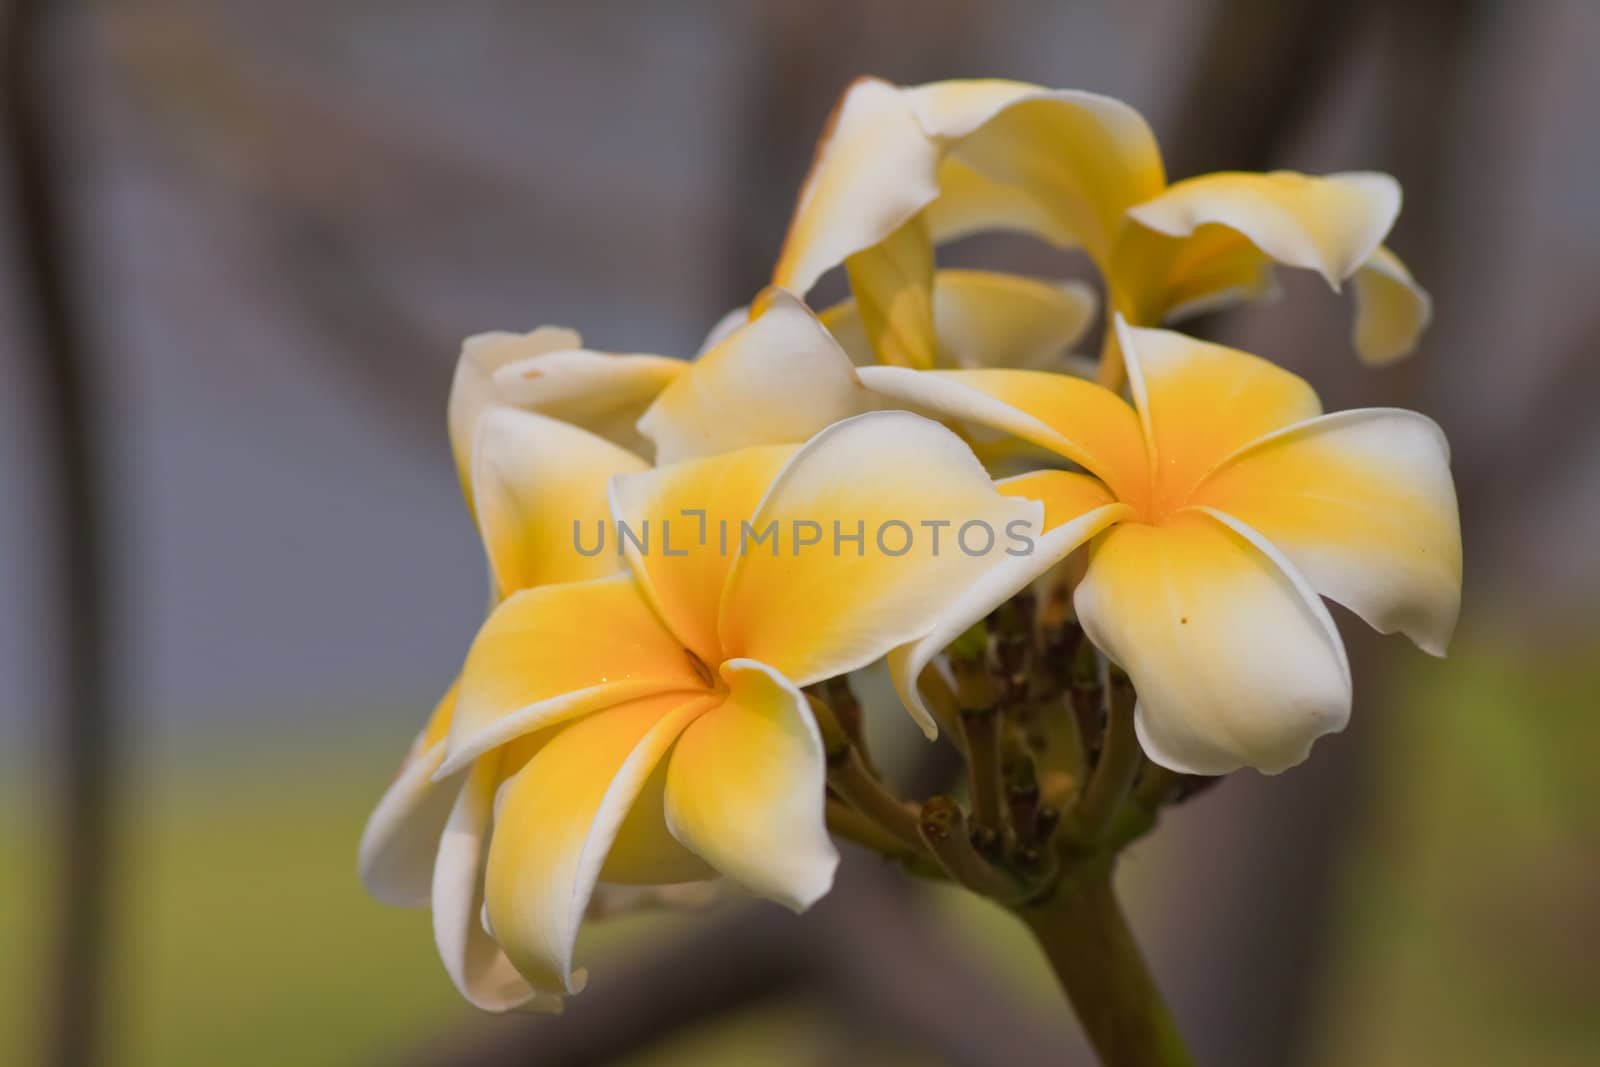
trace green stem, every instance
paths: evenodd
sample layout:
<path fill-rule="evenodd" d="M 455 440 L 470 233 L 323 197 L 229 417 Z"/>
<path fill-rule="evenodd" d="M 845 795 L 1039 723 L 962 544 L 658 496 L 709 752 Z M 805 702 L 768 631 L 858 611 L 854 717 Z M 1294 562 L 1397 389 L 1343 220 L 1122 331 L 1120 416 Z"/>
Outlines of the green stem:
<path fill-rule="evenodd" d="M 1108 858 L 1065 880 L 1055 894 L 1037 906 L 1019 911 L 1049 960 L 1093 1048 L 1104 1067 L 1193 1067 L 1193 1061 L 1152 977 L 1115 898 L 1111 883 L 1111 862 Z"/>
<path fill-rule="evenodd" d="M 1102 839 L 1137 776 L 1143 757 L 1136 735 L 1134 719 L 1136 695 L 1126 674 L 1113 666 L 1109 674 L 1109 710 L 1102 752 L 1082 798 L 1076 817 L 1079 834 L 1086 844 L 1093 845 Z"/>

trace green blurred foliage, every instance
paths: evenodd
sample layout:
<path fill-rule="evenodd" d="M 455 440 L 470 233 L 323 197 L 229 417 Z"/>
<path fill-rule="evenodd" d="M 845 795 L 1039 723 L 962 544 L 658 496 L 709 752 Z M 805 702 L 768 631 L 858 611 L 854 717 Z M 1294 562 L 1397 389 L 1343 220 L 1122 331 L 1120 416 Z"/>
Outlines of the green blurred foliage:
<path fill-rule="evenodd" d="M 1588 635 L 1560 648 L 1526 635 L 1489 639 L 1480 636 L 1456 644 L 1450 658 L 1409 668 L 1396 696 L 1367 811 L 1370 827 L 1346 867 L 1341 920 L 1322 1018 L 1319 1063 L 1332 1067 L 1414 1067 L 1419 1064 L 1576 1066 L 1594 1063 L 1600 1040 L 1600 782 L 1594 762 L 1600 746 L 1600 646 Z"/>
<path fill-rule="evenodd" d="M 403 1049 L 467 1015 L 434 956 L 426 913 L 381 907 L 364 896 L 355 875 L 355 845 L 364 820 L 397 752 L 320 751 L 269 745 L 219 761 L 184 760 L 182 768 L 145 766 L 126 794 L 135 801 L 118 812 L 128 835 L 118 859 L 119 882 L 112 1047 L 116 1063 L 139 1067 L 331 1065 L 383 1061 L 385 1050 Z M 41 810 L 35 793 L 33 801 L 0 805 L 0 942 L 23 948 L 0 956 L 0 1063 L 32 1063 L 37 1018 L 48 987 L 40 961 L 48 911 L 43 905 L 47 825 L 25 814 Z"/>

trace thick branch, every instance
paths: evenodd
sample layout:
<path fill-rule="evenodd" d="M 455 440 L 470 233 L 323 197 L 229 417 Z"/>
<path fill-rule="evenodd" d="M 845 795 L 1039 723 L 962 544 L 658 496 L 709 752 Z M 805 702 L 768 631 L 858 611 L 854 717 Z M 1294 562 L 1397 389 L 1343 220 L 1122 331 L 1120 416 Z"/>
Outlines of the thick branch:
<path fill-rule="evenodd" d="M 96 1039 L 104 1030 L 104 982 L 111 879 L 112 795 L 118 779 L 118 759 L 106 676 L 107 604 L 95 415 L 89 388 L 83 311 L 73 305 L 71 250 L 50 106 L 58 96 L 48 69 L 49 6 L 41 0 L 14 0 L 6 10 L 4 65 L 4 157 L 9 161 L 18 281 L 33 337 L 23 353 L 31 360 L 40 455 L 55 466 L 41 482 L 48 497 L 41 508 L 51 528 L 44 542 L 53 547 L 54 583 L 38 615 L 55 623 L 52 644 L 62 703 L 44 716 L 53 731 L 58 824 L 53 837 L 62 847 L 57 872 L 54 977 L 44 988 L 51 999 L 46 1061 L 64 1067 L 94 1063 L 100 1050 Z"/>

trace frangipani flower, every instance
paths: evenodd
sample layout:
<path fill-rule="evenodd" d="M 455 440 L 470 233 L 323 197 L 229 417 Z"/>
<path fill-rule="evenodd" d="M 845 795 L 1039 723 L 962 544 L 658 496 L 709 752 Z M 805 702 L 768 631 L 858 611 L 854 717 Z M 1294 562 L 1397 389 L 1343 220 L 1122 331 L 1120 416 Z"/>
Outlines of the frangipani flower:
<path fill-rule="evenodd" d="M 1316 737 L 1344 727 L 1352 698 L 1343 644 L 1318 593 L 1347 607 L 1381 632 L 1403 632 L 1425 651 L 1442 656 L 1458 614 L 1461 576 L 1459 522 L 1445 438 L 1431 419 L 1391 408 L 1325 414 L 1305 381 L 1254 356 L 1166 331 L 1131 328 L 1118 320 L 1134 403 L 1083 379 L 1025 371 L 915 371 L 885 367 L 862 369 L 875 391 L 944 415 L 989 424 L 1050 450 L 1089 473 L 1049 469 L 1009 479 L 1003 489 L 1043 501 L 1055 555 L 1041 551 L 992 598 L 974 598 L 917 645 L 897 651 L 890 660 L 904 700 L 924 716 L 915 679 L 944 644 L 1077 544 L 1090 543 L 1088 567 L 1074 597 L 1079 621 L 1094 644 L 1125 669 L 1138 689 L 1137 731 L 1147 755 L 1170 769 L 1215 776 L 1248 765 L 1272 774 L 1302 761 Z"/>
<path fill-rule="evenodd" d="M 627 574 L 518 592 L 496 607 L 470 649 L 459 688 L 441 778 L 475 767 L 451 841 L 467 852 L 488 839 L 482 886 L 485 917 L 496 941 L 532 988 L 554 996 L 578 991 L 584 979 L 572 960 L 580 919 L 596 882 L 669 883 L 721 872 L 749 890 L 800 910 L 828 889 L 837 858 L 823 820 L 824 752 L 801 687 L 853 670 L 919 638 L 960 599 L 986 587 L 999 549 L 975 554 L 954 548 L 955 525 L 977 521 L 995 530 L 1038 532 L 1042 505 L 1000 494 L 960 439 L 926 418 L 884 411 L 834 424 L 805 445 L 749 448 L 617 478 L 612 484 L 612 518 L 647 540 L 627 540 Z M 922 531 L 927 523 L 952 523 L 941 552 L 929 538 L 874 535 L 891 526 Z M 772 527 L 779 540 L 749 548 L 741 532 Z"/>
<path fill-rule="evenodd" d="M 1363 358 L 1378 363 L 1408 352 L 1429 317 L 1428 299 L 1393 255 L 1379 245 L 1399 209 L 1399 188 L 1385 175 L 1210 174 L 1168 186 L 1156 141 L 1138 112 L 1108 97 L 995 80 L 937 82 L 904 90 L 875 79 L 859 79 L 842 98 L 799 201 L 772 283 L 805 295 L 826 270 L 844 263 L 881 362 L 920 368 L 933 367 L 933 245 L 984 228 L 1020 229 L 1063 247 L 1082 247 L 1104 275 L 1113 309 L 1137 324 L 1157 325 L 1196 311 L 1263 296 L 1270 291 L 1272 261 L 1319 271 L 1335 289 L 1355 276 L 1358 302 L 1355 343 Z"/>

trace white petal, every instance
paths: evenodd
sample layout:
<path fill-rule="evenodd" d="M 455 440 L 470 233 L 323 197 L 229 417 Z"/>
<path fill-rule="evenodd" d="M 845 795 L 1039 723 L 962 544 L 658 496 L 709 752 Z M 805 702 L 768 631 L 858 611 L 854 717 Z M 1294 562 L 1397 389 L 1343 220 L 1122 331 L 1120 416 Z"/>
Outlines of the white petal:
<path fill-rule="evenodd" d="M 1372 172 L 1352 172 L 1316 176 L 1280 171 L 1263 174 L 1239 173 L 1208 174 L 1175 183 L 1158 196 L 1129 210 L 1128 215 L 1150 229 L 1175 237 L 1188 237 L 1206 225 L 1219 225 L 1241 233 L 1263 252 L 1281 264 L 1318 271 L 1335 290 L 1373 255 L 1401 209 L 1400 185 L 1389 175 Z"/>
<path fill-rule="evenodd" d="M 485 544 L 493 579 L 501 596 L 541 584 L 587 580 L 615 573 L 622 566 L 617 553 L 604 551 L 587 555 L 579 549 L 579 531 L 584 538 L 609 518 L 607 487 L 612 476 L 648 469 L 645 460 L 597 435 L 553 418 L 502 406 L 489 409 L 480 417 L 477 441 L 473 450 L 472 473 L 479 528 Z"/>
<path fill-rule="evenodd" d="M 448 429 L 459 478 L 470 503 L 470 454 L 476 437 L 478 417 L 486 407 L 501 400 L 493 379 L 496 370 L 508 363 L 549 352 L 581 347 L 581 337 L 570 329 L 546 326 L 523 335 L 500 332 L 483 333 L 465 339 L 457 362 L 448 403 Z"/>
<path fill-rule="evenodd" d="M 1078 616 L 1091 641 L 1128 672 L 1140 695 L 1136 721 L 1141 743 L 1152 760 L 1179 772 L 1218 775 L 1247 765 L 1274 774 L 1303 761 L 1316 737 L 1342 729 L 1350 714 L 1351 682 L 1343 645 L 1328 613 L 1303 577 L 1258 534 L 1225 515 L 1189 510 L 1173 516 L 1161 527 L 1132 523 L 1115 527 L 1094 541 L 1087 572 L 1074 597 Z"/>
<path fill-rule="evenodd" d="M 637 429 L 655 443 L 658 463 L 665 464 L 754 445 L 801 443 L 829 424 L 865 410 L 872 398 L 858 380 L 849 358 L 810 310 L 787 292 L 770 289 L 757 304 L 762 309 L 755 319 L 737 328 L 693 364 L 689 371 L 664 390 L 639 421 Z"/>
<path fill-rule="evenodd" d="M 689 367 L 685 361 L 664 356 L 645 354 L 618 354 L 582 349 L 552 351 L 506 363 L 493 372 L 496 394 L 507 404 L 569 422 L 639 454 L 647 454 L 647 444 L 634 428 L 639 417 L 662 390 Z"/>
<path fill-rule="evenodd" d="M 359 847 L 358 867 L 364 887 L 370 895 L 383 903 L 400 906 L 426 906 L 438 842 L 463 779 L 461 774 L 438 783 L 432 780 L 444 756 L 445 744 L 441 741 L 409 756 L 398 775 L 386 791 L 365 827 Z"/>
<path fill-rule="evenodd" d="M 821 142 L 814 165 L 806 180 L 772 282 L 804 296 L 827 270 L 843 263 L 846 258 L 885 239 L 937 196 L 936 172 L 940 151 L 920 126 L 909 102 L 898 88 L 875 78 L 859 78 L 840 101 Z"/>
<path fill-rule="evenodd" d="M 699 717 L 683 731 L 668 761 L 665 801 L 667 825 L 677 839 L 749 891 L 802 912 L 830 889 L 839 857 L 827 831 L 824 813 L 826 764 L 822 741 L 804 695 L 777 672 L 751 660 L 732 660 L 722 666 L 721 676 L 730 689 L 724 702 Z"/>
<path fill-rule="evenodd" d="M 553 1013 L 562 1010 L 562 995 L 556 990 L 533 990 L 481 925 L 484 869 L 496 786 L 498 759 L 479 760 L 461 788 L 439 844 L 432 889 L 432 917 L 437 948 L 451 981 L 469 1003 L 484 1011 L 501 1012 L 520 1008 Z"/>
<path fill-rule="evenodd" d="M 1432 305 L 1430 295 L 1417 284 L 1401 261 L 1386 248 L 1379 247 L 1357 272 L 1354 279 L 1357 308 L 1353 332 L 1353 343 L 1360 357 L 1369 364 L 1380 365 L 1394 361 L 1411 352 L 1432 318 Z"/>
<path fill-rule="evenodd" d="M 1230 514 L 1256 530 L 1290 559 L 1320 593 L 1350 608 L 1382 633 L 1402 631 L 1427 652 L 1442 656 L 1459 614 L 1462 574 L 1461 534 L 1447 443 L 1439 426 L 1422 415 L 1397 409 L 1365 409 L 1324 416 L 1281 430 L 1241 449 L 1212 472 L 1199 486 L 1192 500 Z"/>

